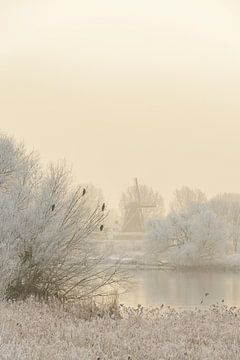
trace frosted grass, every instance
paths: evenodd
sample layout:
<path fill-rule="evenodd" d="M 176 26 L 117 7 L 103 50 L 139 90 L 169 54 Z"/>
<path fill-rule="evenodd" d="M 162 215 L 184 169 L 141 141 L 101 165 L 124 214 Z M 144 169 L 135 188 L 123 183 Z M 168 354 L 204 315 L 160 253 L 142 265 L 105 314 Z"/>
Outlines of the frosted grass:
<path fill-rule="evenodd" d="M 173 309 L 163 307 L 156 309 L 144 309 L 140 306 L 136 309 L 120 306 L 122 318 L 114 318 L 110 316 L 98 317 L 90 321 L 83 320 L 69 312 L 65 312 L 57 306 L 50 308 L 46 305 L 30 301 L 23 303 L 8 304 L 0 303 L 0 360 L 7 360 L 51 360 L 106 360 L 110 359 L 129 360 L 181 360 L 185 359 L 200 360 L 235 360 L 240 359 L 240 310 L 234 307 L 230 308 L 223 306 L 219 307 L 213 306 L 206 310 L 198 310 L 177 312 Z"/>

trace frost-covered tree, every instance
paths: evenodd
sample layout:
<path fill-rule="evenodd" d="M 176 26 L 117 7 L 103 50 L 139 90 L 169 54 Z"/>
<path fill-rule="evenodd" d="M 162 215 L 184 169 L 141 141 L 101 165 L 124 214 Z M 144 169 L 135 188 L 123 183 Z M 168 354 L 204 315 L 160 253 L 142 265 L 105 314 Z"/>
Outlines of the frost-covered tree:
<path fill-rule="evenodd" d="M 205 205 L 197 205 L 192 203 L 190 206 L 180 213 L 172 212 L 165 218 L 152 221 L 148 225 L 148 237 L 147 248 L 148 252 L 157 260 L 167 259 L 170 264 L 177 265 L 193 265 L 210 264 L 227 252 L 228 236 L 229 236 L 227 224 Z"/>
<path fill-rule="evenodd" d="M 171 205 L 171 210 L 176 212 L 180 212 L 187 208 L 187 207 L 193 203 L 205 203 L 207 200 L 206 195 L 199 189 L 194 189 L 196 190 L 190 189 L 191 188 L 185 186 L 180 189 L 176 189 L 174 193 L 174 198 Z"/>
<path fill-rule="evenodd" d="M 10 299 L 27 298 L 30 294 L 45 298 L 55 296 L 61 299 L 75 299 L 98 294 L 104 292 L 106 286 L 113 285 L 116 280 L 116 268 L 106 268 L 101 254 L 95 253 L 91 237 L 92 232 L 99 229 L 106 215 L 101 203 L 93 205 L 88 199 L 88 188 L 73 185 L 70 172 L 66 165 L 62 163 L 51 165 L 46 169 L 42 168 L 37 155 L 26 151 L 24 145 L 16 143 L 14 139 L 6 136 L 0 136 L 0 276 L 0 297 Z"/>
<path fill-rule="evenodd" d="M 213 210 L 220 217 L 229 224 L 230 228 L 230 239 L 232 243 L 232 249 L 235 254 L 238 250 L 238 246 L 240 241 L 240 194 L 230 193 L 225 193 L 217 195 L 209 201 L 209 208 Z"/>

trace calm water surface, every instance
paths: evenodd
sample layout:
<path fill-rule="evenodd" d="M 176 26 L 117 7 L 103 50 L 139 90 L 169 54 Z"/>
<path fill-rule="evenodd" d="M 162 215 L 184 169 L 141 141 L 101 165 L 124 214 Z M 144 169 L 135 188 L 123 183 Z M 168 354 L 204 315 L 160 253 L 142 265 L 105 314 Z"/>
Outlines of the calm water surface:
<path fill-rule="evenodd" d="M 158 306 L 162 304 L 183 308 L 208 306 L 214 303 L 222 304 L 223 299 L 225 304 L 231 306 L 240 306 L 240 273 L 222 272 L 179 272 L 155 270 L 135 270 L 130 272 L 133 278 L 134 282 L 129 291 L 120 296 L 120 301 L 126 305 L 131 306 L 136 306 L 141 303 L 144 306 Z M 205 296 L 206 291 L 211 295 Z M 203 303 L 201 304 L 202 299 Z"/>

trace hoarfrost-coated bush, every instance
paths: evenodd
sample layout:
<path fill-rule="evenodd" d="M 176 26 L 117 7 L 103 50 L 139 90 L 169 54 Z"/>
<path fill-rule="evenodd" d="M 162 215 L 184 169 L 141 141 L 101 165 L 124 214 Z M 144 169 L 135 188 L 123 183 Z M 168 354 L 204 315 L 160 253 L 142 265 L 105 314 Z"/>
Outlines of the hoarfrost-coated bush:
<path fill-rule="evenodd" d="M 187 207 L 184 211 L 178 213 L 174 212 L 167 215 L 165 218 L 154 220 L 148 224 L 147 247 L 148 253 L 153 254 L 157 260 L 164 256 L 172 265 L 192 266 L 201 265 L 211 265 L 216 263 L 226 255 L 229 247 L 229 225 L 205 204 L 201 204 L 193 203 Z"/>
<path fill-rule="evenodd" d="M 35 153 L 29 153 L 22 144 L 18 144 L 11 138 L 4 136 L 0 136 L 0 276 L 0 297 L 10 299 L 24 299 L 31 295 L 47 298 L 55 297 L 67 300 L 91 296 L 102 292 L 106 286 L 114 285 L 116 278 L 116 270 L 114 266 L 107 269 L 103 261 L 103 254 L 96 253 L 89 237 L 95 229 L 97 232 L 105 217 L 100 204 L 89 201 L 88 189 L 73 185 L 70 172 L 64 163 L 52 164 L 46 170 L 41 166 L 38 157 Z"/>

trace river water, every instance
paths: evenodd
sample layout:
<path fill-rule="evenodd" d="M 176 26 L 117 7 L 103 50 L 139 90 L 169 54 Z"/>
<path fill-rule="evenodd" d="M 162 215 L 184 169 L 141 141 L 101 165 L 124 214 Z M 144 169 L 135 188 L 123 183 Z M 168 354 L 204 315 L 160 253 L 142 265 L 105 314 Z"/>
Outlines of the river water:
<path fill-rule="evenodd" d="M 150 307 L 159 306 L 162 304 L 173 306 L 177 308 L 184 308 L 205 307 L 214 304 L 225 304 L 229 306 L 240 306 L 240 274 L 232 272 L 182 272 L 154 270 L 131 270 L 130 273 L 132 277 L 132 283 L 127 292 L 120 295 L 120 302 L 128 306 L 136 306 L 139 304 Z M 206 292 L 210 294 L 205 296 Z"/>

